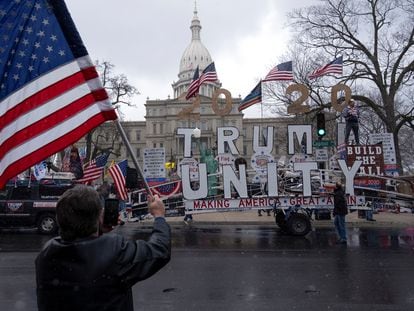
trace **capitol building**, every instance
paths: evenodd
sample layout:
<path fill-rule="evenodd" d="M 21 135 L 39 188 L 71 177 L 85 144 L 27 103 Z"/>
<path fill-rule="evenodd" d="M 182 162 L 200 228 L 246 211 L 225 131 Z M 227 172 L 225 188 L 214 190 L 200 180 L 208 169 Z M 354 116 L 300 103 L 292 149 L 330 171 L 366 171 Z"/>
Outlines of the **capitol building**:
<path fill-rule="evenodd" d="M 143 153 L 146 148 L 164 148 L 166 162 L 178 163 L 184 156 L 184 136 L 176 134 L 178 128 L 201 129 L 201 135 L 200 139 L 193 139 L 192 146 L 192 157 L 200 159 L 200 150 L 209 150 L 213 155 L 217 155 L 217 127 L 236 127 L 241 134 L 235 143 L 239 154 L 234 157 L 244 157 L 248 164 L 253 153 L 253 126 L 260 126 L 263 134 L 268 126 L 274 127 L 274 138 L 272 155 L 276 161 L 287 154 L 287 125 L 295 122 L 295 117 L 261 118 L 243 118 L 243 113 L 238 111 L 241 98 L 231 98 L 231 90 L 226 90 L 219 80 L 212 82 L 204 82 L 200 87 L 199 96 L 186 100 L 187 90 L 193 79 L 197 67 L 200 73 L 215 60 L 201 41 L 201 24 L 195 8 L 190 27 L 191 33 L 191 40 L 189 44 L 184 50 L 179 65 L 178 80 L 172 83 L 174 98 L 147 100 L 145 106 L 146 110 L 145 121 L 121 121 L 122 126 L 139 163 L 143 165 Z M 118 160 L 128 158 L 131 167 L 133 163 L 127 149 L 112 123 L 106 123 L 94 132 L 94 145 L 112 152 L 110 159 Z"/>

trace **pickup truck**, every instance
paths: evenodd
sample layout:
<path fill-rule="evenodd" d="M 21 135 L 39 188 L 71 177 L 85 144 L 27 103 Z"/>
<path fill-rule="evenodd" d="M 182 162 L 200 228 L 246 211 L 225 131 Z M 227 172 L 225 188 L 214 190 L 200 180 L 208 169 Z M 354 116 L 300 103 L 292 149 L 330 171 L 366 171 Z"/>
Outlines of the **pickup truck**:
<path fill-rule="evenodd" d="M 39 181 L 30 181 L 26 180 L 20 181 L 10 181 L 4 188 L 0 190 L 0 228 L 37 228 L 38 232 L 44 234 L 53 234 L 57 232 L 56 212 L 55 210 L 57 201 L 60 195 L 68 189 L 74 186 L 71 180 L 65 179 L 42 179 Z"/>

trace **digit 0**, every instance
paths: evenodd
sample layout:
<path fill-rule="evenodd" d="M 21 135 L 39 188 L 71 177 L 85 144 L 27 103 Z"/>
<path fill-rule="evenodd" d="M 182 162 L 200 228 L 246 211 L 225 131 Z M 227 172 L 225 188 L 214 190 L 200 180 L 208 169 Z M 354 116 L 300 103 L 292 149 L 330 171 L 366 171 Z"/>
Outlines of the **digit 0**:
<path fill-rule="evenodd" d="M 219 89 L 214 92 L 212 99 L 212 108 L 216 115 L 223 116 L 227 115 L 231 112 L 232 108 L 232 101 L 231 94 L 228 90 L 224 89 Z M 218 98 L 221 93 L 225 96 L 225 104 L 224 108 L 220 109 L 218 102 Z"/>

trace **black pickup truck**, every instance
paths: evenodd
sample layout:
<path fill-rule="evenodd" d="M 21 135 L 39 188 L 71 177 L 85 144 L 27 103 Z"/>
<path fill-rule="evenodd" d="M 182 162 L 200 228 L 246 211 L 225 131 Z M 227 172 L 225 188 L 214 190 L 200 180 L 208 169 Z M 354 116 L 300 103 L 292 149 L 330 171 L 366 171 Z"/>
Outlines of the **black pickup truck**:
<path fill-rule="evenodd" d="M 40 233 L 45 234 L 53 234 L 57 232 L 57 227 L 55 207 L 58 199 L 61 194 L 68 189 L 74 186 L 71 180 L 65 179 L 42 179 L 39 181 L 30 181 L 26 180 L 22 181 L 9 182 L 4 188 L 0 190 L 0 228 L 37 228 Z"/>

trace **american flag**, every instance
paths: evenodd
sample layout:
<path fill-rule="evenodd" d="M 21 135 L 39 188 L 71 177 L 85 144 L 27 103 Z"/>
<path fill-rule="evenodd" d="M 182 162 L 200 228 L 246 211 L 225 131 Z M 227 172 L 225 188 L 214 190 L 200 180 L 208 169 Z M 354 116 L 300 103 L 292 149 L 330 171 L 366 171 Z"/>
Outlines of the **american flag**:
<path fill-rule="evenodd" d="M 293 81 L 293 76 L 292 61 L 287 61 L 289 62 L 282 63 L 276 66 L 272 69 L 270 71 L 266 76 L 263 82 L 274 81 Z"/>
<path fill-rule="evenodd" d="M 207 66 L 203 71 L 199 79 L 200 80 L 199 85 L 200 86 L 205 82 L 214 82 L 218 79 L 216 71 L 214 62 L 213 62 Z"/>
<path fill-rule="evenodd" d="M 117 116 L 102 85 L 63 0 L 34 0 L 30 1 L 12 0 L 0 0 L 0 7 L 0 189 L 11 178 L 33 165 L 58 152 L 78 140 L 91 130 L 107 120 L 115 120 Z"/>
<path fill-rule="evenodd" d="M 313 72 L 309 75 L 309 79 L 314 79 L 321 76 L 328 74 L 338 74 L 342 75 L 343 71 L 343 60 L 342 55 L 331 62 L 322 67 L 319 68 Z"/>
<path fill-rule="evenodd" d="M 194 73 L 193 79 L 188 89 L 186 97 L 187 100 L 191 98 L 191 97 L 195 97 L 199 90 L 199 68 L 198 65 Z"/>
<path fill-rule="evenodd" d="M 84 174 L 82 178 L 77 180 L 76 181 L 80 183 L 88 183 L 101 177 L 106 164 L 108 160 L 109 154 L 103 154 L 98 156 L 93 160 L 86 164 L 84 168 Z"/>
<path fill-rule="evenodd" d="M 241 111 L 257 103 L 260 103 L 262 100 L 262 90 L 261 85 L 262 81 L 259 81 L 259 82 L 251 92 L 241 101 L 239 105 L 238 110 Z"/>
<path fill-rule="evenodd" d="M 123 160 L 117 164 L 112 166 L 108 170 L 113 180 L 118 193 L 121 200 L 127 200 L 128 198 L 126 187 L 127 164 L 127 160 Z"/>

